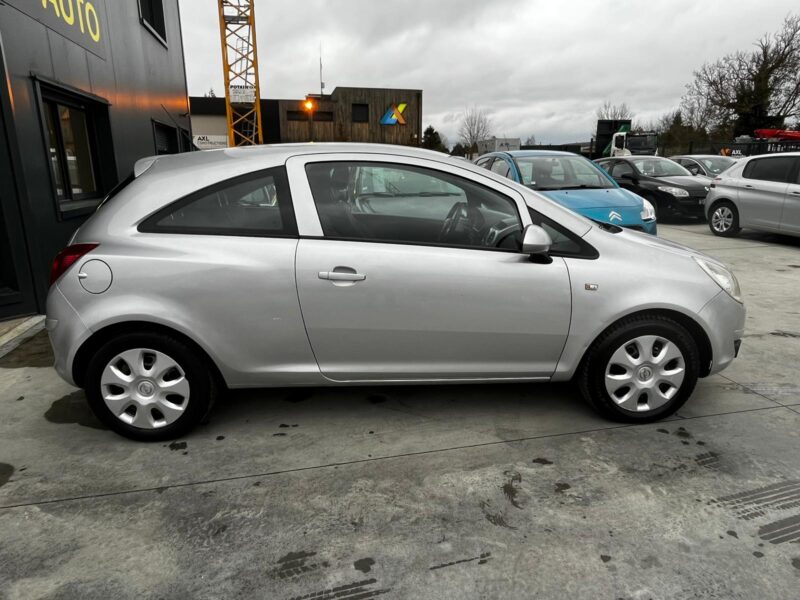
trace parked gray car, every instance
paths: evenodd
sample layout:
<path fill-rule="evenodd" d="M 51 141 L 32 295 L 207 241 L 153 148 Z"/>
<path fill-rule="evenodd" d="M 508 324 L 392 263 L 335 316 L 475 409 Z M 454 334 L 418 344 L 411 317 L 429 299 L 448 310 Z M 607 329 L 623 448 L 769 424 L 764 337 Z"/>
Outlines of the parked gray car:
<path fill-rule="evenodd" d="M 45 323 L 55 352 L 57 372 L 67 381 L 84 388 L 91 408 L 104 423 L 125 436 L 148 440 L 173 438 L 187 432 L 207 414 L 220 390 L 230 388 L 421 383 L 575 381 L 588 401 L 601 413 L 623 421 L 646 422 L 670 415 L 688 399 L 698 378 L 723 370 L 738 353 L 745 315 L 736 278 L 724 265 L 698 252 L 651 236 L 589 221 L 529 189 L 472 164 L 429 151 L 392 146 L 343 144 L 313 144 L 231 149 L 143 159 L 137 163 L 133 177 L 97 210 L 54 261 Z"/>
<path fill-rule="evenodd" d="M 732 166 L 736 163 L 736 159 L 730 157 L 718 155 L 696 155 L 682 155 L 668 157 L 687 169 L 693 175 L 699 175 L 713 178 Z"/>
<path fill-rule="evenodd" d="M 749 157 L 741 160 L 714 179 L 705 201 L 705 210 L 711 231 L 716 235 L 728 237 L 737 235 L 741 229 L 745 228 L 800 237 L 800 152 L 793 152 Z"/>

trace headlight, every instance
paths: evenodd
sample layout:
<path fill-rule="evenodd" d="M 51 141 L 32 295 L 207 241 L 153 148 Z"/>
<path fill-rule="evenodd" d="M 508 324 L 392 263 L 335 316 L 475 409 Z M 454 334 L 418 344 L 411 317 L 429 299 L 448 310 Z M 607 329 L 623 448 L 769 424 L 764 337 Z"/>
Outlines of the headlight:
<path fill-rule="evenodd" d="M 643 206 L 642 210 L 640 214 L 642 220 L 644 221 L 655 220 L 656 216 L 655 210 L 652 204 L 647 200 L 643 198 Z"/>
<path fill-rule="evenodd" d="M 658 186 L 658 190 L 672 195 L 675 197 L 689 197 L 689 192 L 683 189 L 675 187 L 669 186 Z"/>
<path fill-rule="evenodd" d="M 732 272 L 721 264 L 703 259 L 695 256 L 694 259 L 701 268 L 726 292 L 736 301 L 742 303 L 741 292 L 738 281 Z"/>

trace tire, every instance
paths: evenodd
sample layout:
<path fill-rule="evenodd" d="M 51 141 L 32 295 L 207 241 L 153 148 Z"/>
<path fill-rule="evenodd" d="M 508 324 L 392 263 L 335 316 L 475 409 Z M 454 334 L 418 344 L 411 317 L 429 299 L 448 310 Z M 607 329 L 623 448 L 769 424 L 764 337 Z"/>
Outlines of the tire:
<path fill-rule="evenodd" d="M 709 212 L 708 224 L 711 231 L 714 235 L 724 237 L 735 237 L 740 231 L 738 210 L 732 202 L 725 200 L 714 202 Z"/>
<path fill-rule="evenodd" d="M 690 333 L 680 324 L 667 317 L 656 315 L 642 315 L 625 318 L 607 330 L 589 347 L 578 372 L 577 381 L 582 394 L 587 401 L 597 412 L 612 420 L 631 423 L 644 423 L 656 421 L 674 413 L 688 400 L 696 385 L 700 365 L 698 348 Z M 657 353 L 651 360 L 641 360 L 641 356 L 653 355 L 651 350 Z M 640 359 L 631 358 L 634 349 L 638 350 Z M 626 361 L 639 361 L 638 367 Z M 629 391 L 623 389 L 629 381 Z"/>
<path fill-rule="evenodd" d="M 183 436 L 200 423 L 210 411 L 217 394 L 217 382 L 208 358 L 176 337 L 159 333 L 127 333 L 111 340 L 98 349 L 89 362 L 85 382 L 85 390 L 89 405 L 96 416 L 112 430 L 128 438 L 143 441 L 163 441 Z"/>

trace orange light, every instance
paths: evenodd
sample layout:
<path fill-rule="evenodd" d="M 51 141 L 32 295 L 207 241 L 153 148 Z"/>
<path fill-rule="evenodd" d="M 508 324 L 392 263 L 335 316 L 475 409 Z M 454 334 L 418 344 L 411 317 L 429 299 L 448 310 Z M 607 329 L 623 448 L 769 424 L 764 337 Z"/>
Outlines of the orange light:
<path fill-rule="evenodd" d="M 303 104 L 306 110 L 310 111 L 313 110 L 314 106 L 314 102 L 312 100 L 308 99 Z"/>

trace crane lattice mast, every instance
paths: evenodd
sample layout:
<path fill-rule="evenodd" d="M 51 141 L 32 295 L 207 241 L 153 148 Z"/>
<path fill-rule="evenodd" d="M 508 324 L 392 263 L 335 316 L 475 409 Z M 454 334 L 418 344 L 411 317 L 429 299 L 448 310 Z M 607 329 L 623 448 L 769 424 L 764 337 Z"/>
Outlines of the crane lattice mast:
<path fill-rule="evenodd" d="M 254 0 L 218 0 L 225 89 L 228 141 L 229 146 L 255 145 L 263 143 L 256 37 L 254 6 Z"/>

